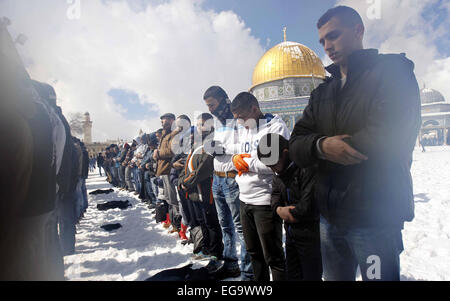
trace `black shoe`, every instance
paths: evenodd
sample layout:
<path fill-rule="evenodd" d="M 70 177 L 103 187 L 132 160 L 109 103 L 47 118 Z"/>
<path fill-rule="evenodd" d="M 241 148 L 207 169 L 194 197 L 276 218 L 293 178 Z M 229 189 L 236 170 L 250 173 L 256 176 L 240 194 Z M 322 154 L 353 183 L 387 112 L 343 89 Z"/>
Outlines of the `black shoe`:
<path fill-rule="evenodd" d="M 155 209 L 156 207 L 156 205 L 152 203 L 151 202 L 148 206 L 149 209 Z"/>
<path fill-rule="evenodd" d="M 209 261 L 209 262 L 205 267 L 208 271 L 209 274 L 216 274 L 222 267 L 223 269 L 223 261 L 218 260 L 214 258 Z"/>
<path fill-rule="evenodd" d="M 217 270 L 214 274 L 215 279 L 218 280 L 223 280 L 229 278 L 237 278 L 241 276 L 241 272 L 239 268 L 238 267 L 236 268 L 229 269 L 222 266 L 221 268 Z"/>

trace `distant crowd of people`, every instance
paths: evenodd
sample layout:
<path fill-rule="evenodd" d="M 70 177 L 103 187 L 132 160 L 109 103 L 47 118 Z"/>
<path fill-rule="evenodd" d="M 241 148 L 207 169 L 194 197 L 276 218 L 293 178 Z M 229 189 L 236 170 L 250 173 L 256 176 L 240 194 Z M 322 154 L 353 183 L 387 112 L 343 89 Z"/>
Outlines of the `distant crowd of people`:
<path fill-rule="evenodd" d="M 421 123 L 419 90 L 413 70 L 414 64 L 403 55 L 379 54 L 377 49 L 363 49 L 364 26 L 360 16 L 353 8 L 338 6 L 327 11 L 318 21 L 319 40 L 334 63 L 326 69 L 332 75 L 314 90 L 300 120 L 291 133 L 280 116 L 262 112 L 255 96 L 248 92 L 241 92 L 231 101 L 223 88 L 214 85 L 205 91 L 203 101 L 209 112 L 191 118 L 186 115 L 165 114 L 160 117 L 162 128 L 143 135 L 128 143 L 110 145 L 103 154 L 98 154 L 96 162 L 100 175 L 103 169 L 109 183 L 122 190 L 134 193 L 153 210 L 157 220 L 159 212 L 167 212 L 162 222 L 171 233 L 177 233 L 183 242 L 194 244 L 193 259 L 208 259 L 206 267 L 218 279 L 238 277 L 243 280 L 355 280 L 358 266 L 363 280 L 400 280 L 400 255 L 403 249 L 402 231 L 404 222 L 414 219 L 414 209 L 411 174 L 412 154 Z M 47 271 L 23 277 L 16 268 L 40 271 L 34 264 L 45 265 L 44 261 L 35 258 L 57 258 L 61 265 L 61 256 L 54 255 L 58 232 L 63 254 L 73 253 L 73 232 L 76 221 L 86 208 L 85 183 L 89 161 L 80 142 L 71 137 L 67 123 L 55 103 L 54 93 L 43 93 L 52 87 L 30 81 L 11 64 L 7 64 L 21 80 L 20 85 L 1 85 L 23 102 L 10 101 L 8 126 L 22 129 L 13 138 L 5 134 L 15 151 L 3 156 L 11 159 L 5 173 L 12 177 L 4 199 L 18 199 L 14 204 L 23 205 L 2 210 L 6 222 L 18 217 L 24 231 L 22 243 L 30 248 L 6 248 L 25 252 L 37 248 L 42 256 L 22 255 L 26 260 L 15 265 L 8 262 L 9 279 L 61 279 L 64 272 L 49 265 L 49 271 L 59 271 L 53 278 Z M 35 112 L 30 116 L 26 114 L 28 106 Z M 31 92 L 24 97 L 23 90 Z M 17 253 L 13 258 L 22 259 Z"/>

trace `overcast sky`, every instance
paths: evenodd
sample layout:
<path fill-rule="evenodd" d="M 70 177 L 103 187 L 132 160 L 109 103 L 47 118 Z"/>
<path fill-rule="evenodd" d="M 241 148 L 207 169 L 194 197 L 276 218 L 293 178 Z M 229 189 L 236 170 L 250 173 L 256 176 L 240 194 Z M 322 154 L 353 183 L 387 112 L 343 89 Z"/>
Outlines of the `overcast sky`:
<path fill-rule="evenodd" d="M 12 23 L 9 29 L 14 38 L 21 32 L 29 38 L 25 45 L 17 47 L 32 78 L 54 85 L 59 103 L 66 115 L 72 112 L 89 112 L 93 121 L 93 141 L 103 141 L 107 139 L 136 137 L 140 129 L 147 133 L 160 127 L 159 115 L 166 112 L 193 115 L 197 112 L 206 111 L 202 98 L 205 89 L 216 84 L 225 88 L 231 98 L 250 87 L 253 68 L 266 50 L 282 41 L 282 27 L 287 26 L 288 40 L 299 42 L 311 48 L 323 59 L 325 64 L 330 63 L 317 40 L 316 20 L 328 8 L 340 3 L 351 6 L 360 11 L 366 26 L 365 47 L 379 48 L 381 52 L 404 53 L 416 63 L 416 75 L 420 84 L 440 91 L 450 101 L 450 44 L 448 35 L 450 2 L 442 0 L 327 0 L 320 1 L 218 0 L 41 0 L 36 1 L 18 0 L 0 0 L 0 15 L 10 18 Z"/>

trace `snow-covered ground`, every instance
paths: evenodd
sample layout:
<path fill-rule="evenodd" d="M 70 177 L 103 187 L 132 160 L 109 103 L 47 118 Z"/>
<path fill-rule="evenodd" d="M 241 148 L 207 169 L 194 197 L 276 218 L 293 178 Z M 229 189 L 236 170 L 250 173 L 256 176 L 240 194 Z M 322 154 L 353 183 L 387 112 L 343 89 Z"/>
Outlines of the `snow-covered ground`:
<path fill-rule="evenodd" d="M 66 268 L 65 277 L 71 280 L 143 280 L 167 268 L 181 267 L 189 263 L 192 252 L 192 245 L 183 246 L 177 238 L 177 233 L 171 234 L 152 218 L 151 211 L 132 193 L 120 191 L 114 187 L 115 192 L 105 195 L 89 195 L 89 206 L 84 217 L 77 226 L 76 243 L 76 254 L 64 258 Z M 101 177 L 96 173 L 91 173 L 86 184 L 88 192 L 98 189 L 108 189 L 112 186 L 106 182 L 105 177 Z M 102 211 L 97 210 L 97 204 L 112 200 L 129 200 L 132 206 L 125 210 L 113 209 Z M 101 229 L 101 225 L 119 223 L 123 227 L 110 232 Z"/>
<path fill-rule="evenodd" d="M 450 146 L 439 146 L 437 147 L 426 147 L 427 151 L 423 154 L 417 147 L 414 153 L 414 161 L 412 167 L 412 172 L 414 184 L 415 208 L 415 218 L 412 222 L 406 223 L 403 233 L 405 251 L 401 254 L 401 272 L 403 280 L 450 280 L 450 164 Z"/>
<path fill-rule="evenodd" d="M 77 228 L 76 254 L 65 257 L 66 277 L 71 280 L 143 280 L 165 269 L 185 266 L 191 262 L 192 245 L 182 246 L 176 234 L 168 234 L 161 224 L 156 224 L 145 204 L 132 194 L 115 190 L 114 194 L 89 196 L 89 208 Z M 403 235 L 405 249 L 401 256 L 401 270 L 402 280 L 450 280 L 450 216 L 450 147 L 427 147 L 427 152 L 423 153 L 417 148 L 414 153 L 414 161 L 412 169 L 416 210 L 414 222 L 406 223 Z M 116 209 L 105 211 L 96 210 L 97 203 L 103 203 L 111 200 L 129 200 L 133 206 L 125 210 Z M 110 188 L 104 177 L 99 177 L 98 173 L 92 173 L 87 181 L 88 192 L 98 189 Z M 111 223 L 120 223 L 123 227 L 110 233 L 99 227 Z M 206 264 L 201 262 L 195 262 L 194 268 Z"/>

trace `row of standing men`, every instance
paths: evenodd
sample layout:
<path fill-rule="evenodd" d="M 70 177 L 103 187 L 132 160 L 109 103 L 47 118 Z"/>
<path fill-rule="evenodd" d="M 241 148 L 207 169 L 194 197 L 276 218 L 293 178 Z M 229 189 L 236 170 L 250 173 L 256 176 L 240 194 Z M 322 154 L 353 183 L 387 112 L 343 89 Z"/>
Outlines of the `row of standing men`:
<path fill-rule="evenodd" d="M 52 86 L 31 79 L 23 66 L 16 49 L 6 28 L 2 26 L 0 30 L 2 44 L 0 55 L 2 70 L 0 81 L 2 94 L 1 109 L 1 139 L 8 142 L 1 155 L 5 159 L 2 171 L 6 178 L 2 179 L 1 198 L 3 202 L 2 207 L 0 248 L 2 253 L 0 279 L 5 280 L 64 280 L 64 256 L 74 254 L 76 226 L 87 207 L 87 195 L 85 181 L 88 176 L 89 157 L 83 142 L 71 135 L 70 127 L 60 108 L 56 104 L 56 94 Z"/>

